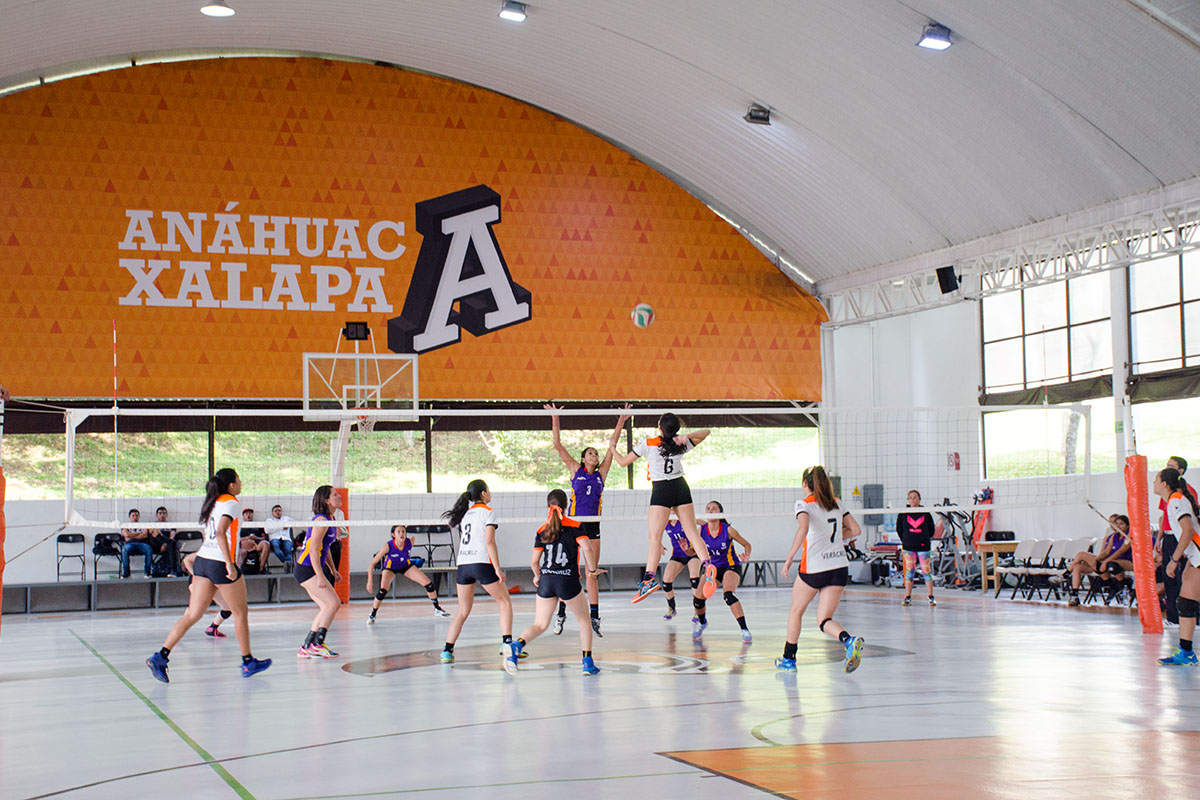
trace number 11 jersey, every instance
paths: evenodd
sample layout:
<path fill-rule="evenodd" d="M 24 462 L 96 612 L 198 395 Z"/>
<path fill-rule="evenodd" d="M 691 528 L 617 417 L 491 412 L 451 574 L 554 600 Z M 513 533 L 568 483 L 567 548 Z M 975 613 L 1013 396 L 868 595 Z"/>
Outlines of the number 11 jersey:
<path fill-rule="evenodd" d="M 843 517 L 848 514 L 838 498 L 834 510 L 823 509 L 816 500 L 815 496 L 811 495 L 795 503 L 795 515 L 806 514 L 809 519 L 809 527 L 803 547 L 799 569 L 801 573 L 810 574 L 848 567 L 842 536 L 843 532 Z"/>

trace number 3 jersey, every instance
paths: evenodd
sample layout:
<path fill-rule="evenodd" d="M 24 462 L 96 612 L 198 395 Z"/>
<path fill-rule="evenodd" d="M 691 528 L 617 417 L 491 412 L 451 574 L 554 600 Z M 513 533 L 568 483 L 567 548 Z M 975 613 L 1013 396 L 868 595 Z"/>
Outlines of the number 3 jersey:
<path fill-rule="evenodd" d="M 556 539 L 543 543 L 541 535 L 546 529 L 545 525 L 539 528 L 534 540 L 534 552 L 541 551 L 540 562 L 540 570 L 542 574 L 558 575 L 579 578 L 580 541 L 588 539 L 581 523 L 565 516 L 561 518 L 562 526 Z"/>
<path fill-rule="evenodd" d="M 795 503 L 795 515 L 806 514 L 809 520 L 809 525 L 800 560 L 799 571 L 808 574 L 823 572 L 849 566 L 842 539 L 843 529 L 843 518 L 847 513 L 838 498 L 834 510 L 823 509 L 817 502 L 815 496 L 811 495 Z"/>
<path fill-rule="evenodd" d="M 459 525 L 460 540 L 457 559 L 458 565 L 471 564 L 489 564 L 490 559 L 487 547 L 486 530 L 489 525 L 498 527 L 498 518 L 495 511 L 483 503 L 476 503 L 469 508 Z"/>

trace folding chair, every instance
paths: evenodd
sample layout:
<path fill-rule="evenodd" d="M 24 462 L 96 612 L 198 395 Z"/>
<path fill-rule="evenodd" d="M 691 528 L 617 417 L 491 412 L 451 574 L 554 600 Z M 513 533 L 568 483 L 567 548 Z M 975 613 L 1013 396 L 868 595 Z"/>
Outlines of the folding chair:
<path fill-rule="evenodd" d="M 101 558 L 108 557 L 113 557 L 117 559 L 118 576 L 120 572 L 120 559 L 121 551 L 124 541 L 124 536 L 120 533 L 99 533 L 94 537 L 92 551 L 93 557 L 93 572 L 94 578 L 98 579 L 98 563 Z"/>
<path fill-rule="evenodd" d="M 56 581 L 61 580 L 61 565 L 64 560 L 78 559 L 80 566 L 80 580 L 86 580 L 86 563 L 84 547 L 85 537 L 77 532 L 70 534 L 59 534 L 56 539 Z M 74 551 L 77 546 L 79 552 L 64 552 L 64 545 L 68 545 L 68 550 Z"/>
<path fill-rule="evenodd" d="M 200 542 L 203 538 L 201 531 L 195 530 L 179 530 L 176 534 L 175 539 L 180 557 L 187 555 L 199 549 L 199 544 L 192 546 L 187 543 L 196 542 Z"/>
<path fill-rule="evenodd" d="M 1019 540 L 1010 560 L 1006 563 L 995 568 L 996 582 L 996 589 L 994 597 L 998 597 L 1004 586 L 1003 579 L 1010 575 L 1019 576 L 1020 571 L 1025 568 L 1036 540 L 1030 539 Z"/>

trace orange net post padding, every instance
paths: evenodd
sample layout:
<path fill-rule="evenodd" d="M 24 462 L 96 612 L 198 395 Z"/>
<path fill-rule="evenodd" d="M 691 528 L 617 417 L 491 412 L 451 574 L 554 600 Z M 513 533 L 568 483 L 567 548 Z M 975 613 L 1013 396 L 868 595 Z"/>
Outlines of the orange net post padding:
<path fill-rule="evenodd" d="M 1163 630 L 1162 615 L 1156 588 L 1152 535 L 1150 530 L 1148 494 L 1148 469 L 1146 456 L 1133 455 L 1126 459 L 1124 476 L 1127 493 L 1127 512 L 1130 522 L 1130 531 L 1134 569 L 1134 581 L 1139 614 L 1144 634 L 1161 634 Z"/>
<path fill-rule="evenodd" d="M 350 588 L 349 576 L 350 570 L 350 556 L 349 551 L 350 547 L 349 534 L 340 538 L 341 546 L 340 558 L 337 568 L 341 579 L 336 583 L 335 589 L 343 605 L 349 602 Z M 341 507 L 345 517 L 349 519 L 349 494 L 347 488 L 336 488 L 333 490 L 341 496 Z"/>
<path fill-rule="evenodd" d="M 4 475 L 2 466 L 0 466 L 0 606 L 2 606 L 3 588 L 3 575 L 6 562 L 4 555 L 4 549 L 6 534 L 6 526 L 4 508 L 5 501 L 6 481 Z"/>

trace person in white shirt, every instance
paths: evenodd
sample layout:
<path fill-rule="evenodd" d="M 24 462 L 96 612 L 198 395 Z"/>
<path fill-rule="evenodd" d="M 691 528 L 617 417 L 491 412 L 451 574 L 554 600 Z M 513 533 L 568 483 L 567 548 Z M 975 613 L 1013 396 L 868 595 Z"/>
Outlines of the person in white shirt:
<path fill-rule="evenodd" d="M 693 449 L 709 435 L 707 428 L 680 435 L 681 422 L 675 414 L 668 412 L 661 417 L 658 424 L 660 435 L 635 444 L 630 452 L 624 455 L 616 454 L 615 459 L 620 466 L 628 466 L 640 457 L 646 457 L 652 490 L 648 515 L 649 547 L 645 572 L 631 603 L 639 602 L 661 587 L 655 575 L 660 560 L 662 535 L 672 512 L 676 514 L 695 553 L 701 562 L 700 592 L 704 599 L 710 598 L 716 589 L 716 569 L 712 564 L 706 547 L 697 527 L 692 496 L 684 475 L 682 456 Z"/>
<path fill-rule="evenodd" d="M 1179 648 L 1172 656 L 1158 660 L 1160 664 L 1166 666 L 1182 665 L 1195 667 L 1199 662 L 1193 648 L 1193 638 L 1200 607 L 1200 529 L 1196 524 L 1200 511 L 1187 483 L 1178 470 L 1167 468 L 1157 473 L 1153 486 L 1154 493 L 1167 502 L 1165 513 L 1178 537 L 1178 543 L 1172 555 L 1164 552 L 1164 558 L 1171 555 L 1164 567 L 1168 577 L 1174 578 L 1177 572 L 1182 570 L 1179 596 L 1176 602 L 1179 618 Z"/>
<path fill-rule="evenodd" d="M 459 535 L 456 576 L 458 608 L 450 623 L 444 647 L 440 657 L 441 663 L 453 663 L 455 659 L 453 647 L 474 604 L 474 585 L 477 581 L 499 606 L 499 622 L 505 656 L 504 667 L 510 674 L 515 674 L 520 651 L 519 645 L 512 638 L 513 611 L 504 572 L 501 568 L 496 539 L 498 516 L 490 506 L 491 495 L 486 482 L 479 478 L 471 481 L 450 510 L 441 515 Z"/>
<path fill-rule="evenodd" d="M 797 531 L 784 564 L 784 576 L 789 572 L 797 552 L 803 547 L 800 564 L 793 588 L 783 655 L 775 663 L 780 670 L 796 670 L 796 656 L 802 616 L 813 599 L 818 598 L 819 627 L 822 632 L 838 640 L 845 648 L 845 672 L 853 672 L 860 663 L 863 639 L 848 633 L 833 618 L 848 580 L 848 563 L 843 542 L 859 537 L 861 528 L 834 494 L 832 484 L 823 467 L 814 465 L 802 474 L 802 485 L 809 495 L 795 504 Z"/>
<path fill-rule="evenodd" d="M 168 683 L 168 661 L 170 652 L 182 638 L 189 628 L 203 617 L 215 595 L 220 595 L 223 606 L 231 611 L 235 624 L 235 635 L 242 652 L 242 676 L 249 677 L 268 668 L 272 659 L 257 660 L 251 655 L 245 583 L 235 561 L 240 514 L 240 505 L 236 496 L 242 489 L 240 478 L 233 469 L 221 469 L 207 481 L 206 496 L 201 507 L 200 522 L 205 525 L 205 537 L 192 563 L 193 574 L 188 608 L 172 628 L 161 649 L 153 654 L 146 662 L 153 676 L 161 682 Z"/>
<path fill-rule="evenodd" d="M 291 527 L 287 524 L 296 521 L 289 516 L 283 514 L 281 505 L 275 504 L 271 510 L 271 518 L 265 521 L 264 527 L 269 537 L 270 548 L 277 558 L 286 568 L 291 568 L 294 550 Z"/>

